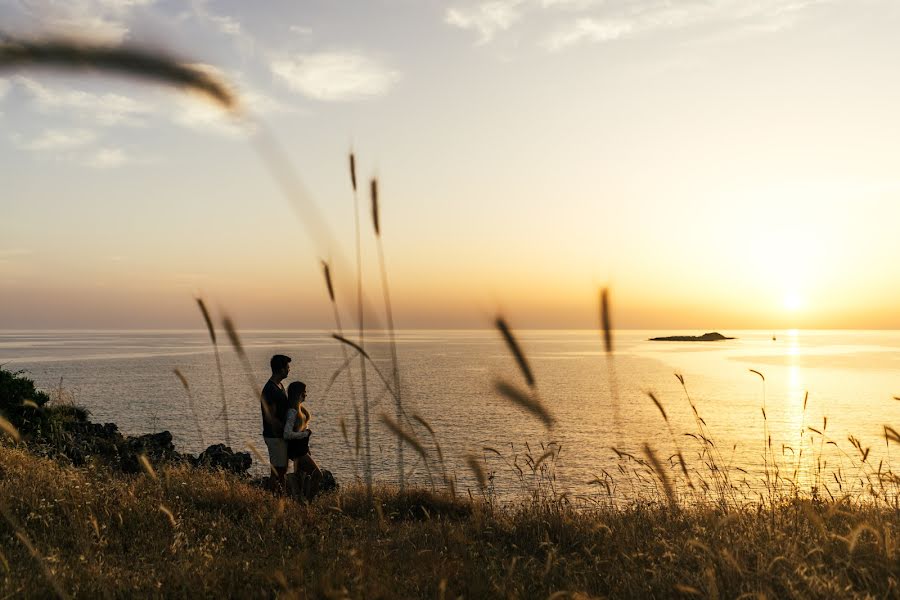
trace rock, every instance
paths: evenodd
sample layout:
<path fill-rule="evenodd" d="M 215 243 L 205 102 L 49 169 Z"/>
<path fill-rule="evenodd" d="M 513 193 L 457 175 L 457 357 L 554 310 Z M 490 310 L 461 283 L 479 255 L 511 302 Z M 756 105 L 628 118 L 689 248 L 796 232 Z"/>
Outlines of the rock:
<path fill-rule="evenodd" d="M 337 490 L 339 488 L 339 484 L 336 481 L 331 471 L 322 469 L 323 476 L 320 485 L 320 492 L 328 492 Z"/>
<path fill-rule="evenodd" d="M 130 473 L 140 472 L 143 468 L 138 459 L 138 455 L 145 455 L 152 465 L 162 462 L 175 462 L 185 459 L 182 455 L 176 451 L 172 442 L 172 434 L 168 431 L 157 432 L 134 437 L 125 437 L 123 442 L 117 445 L 120 466 L 123 471 Z"/>
<path fill-rule="evenodd" d="M 168 431 L 162 431 L 162 432 L 147 434 L 139 436 L 125 438 L 125 443 L 129 449 L 137 453 L 141 453 L 146 455 L 150 458 L 165 458 L 177 454 L 174 447 L 172 434 Z"/>
<path fill-rule="evenodd" d="M 214 469 L 219 469 L 239 474 L 244 474 L 250 468 L 252 461 L 250 454 L 245 452 L 233 452 L 231 448 L 222 444 L 216 444 L 210 446 L 198 456 L 193 465 Z"/>

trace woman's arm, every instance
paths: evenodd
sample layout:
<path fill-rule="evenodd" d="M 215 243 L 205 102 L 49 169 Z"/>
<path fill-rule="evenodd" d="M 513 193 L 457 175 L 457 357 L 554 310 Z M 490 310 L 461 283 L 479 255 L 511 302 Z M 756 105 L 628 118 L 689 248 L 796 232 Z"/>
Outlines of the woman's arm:
<path fill-rule="evenodd" d="M 287 412 L 283 435 L 284 439 L 291 440 L 302 440 L 310 436 L 310 430 L 298 431 L 294 431 L 294 427 L 297 419 L 298 413 L 296 409 L 292 408 Z"/>

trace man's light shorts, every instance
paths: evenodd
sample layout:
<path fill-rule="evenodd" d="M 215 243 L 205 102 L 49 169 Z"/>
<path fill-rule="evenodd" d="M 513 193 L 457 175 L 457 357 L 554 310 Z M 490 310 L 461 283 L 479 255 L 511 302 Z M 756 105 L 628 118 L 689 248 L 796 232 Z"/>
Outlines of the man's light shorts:
<path fill-rule="evenodd" d="M 276 438 L 264 437 L 265 442 L 268 450 L 270 465 L 276 468 L 287 468 L 287 444 L 283 438 Z"/>

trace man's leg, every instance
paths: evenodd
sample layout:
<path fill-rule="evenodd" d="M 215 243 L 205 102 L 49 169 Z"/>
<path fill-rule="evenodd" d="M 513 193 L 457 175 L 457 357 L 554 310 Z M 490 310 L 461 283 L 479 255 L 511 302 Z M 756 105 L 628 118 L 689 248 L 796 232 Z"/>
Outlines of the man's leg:
<path fill-rule="evenodd" d="M 271 470 L 277 487 L 276 491 L 283 494 L 285 490 L 285 476 L 287 472 L 287 446 L 284 440 L 280 438 L 267 438 L 265 440 L 268 451 Z"/>
<path fill-rule="evenodd" d="M 277 489 L 279 493 L 284 493 L 286 484 L 285 480 L 287 471 L 287 467 L 274 467 L 273 465 L 272 470 L 275 476 L 276 483 Z"/>

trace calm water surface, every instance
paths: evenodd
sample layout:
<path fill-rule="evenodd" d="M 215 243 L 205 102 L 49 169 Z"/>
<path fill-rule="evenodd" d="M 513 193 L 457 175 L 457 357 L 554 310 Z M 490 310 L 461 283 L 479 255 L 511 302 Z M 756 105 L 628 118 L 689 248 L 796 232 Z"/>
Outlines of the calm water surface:
<path fill-rule="evenodd" d="M 398 335 L 403 397 L 408 414 L 418 414 L 433 427 L 449 470 L 463 488 L 475 485 L 464 460 L 470 454 L 484 459 L 499 492 L 514 494 L 524 489 L 516 465 L 528 472 L 524 454 L 529 447 L 536 458 L 551 441 L 562 447 L 555 465 L 557 488 L 575 494 L 598 494 L 598 485 L 587 483 L 606 471 L 616 477 L 615 491 L 626 496 L 635 477 L 623 477 L 616 467 L 635 467 L 618 460 L 611 446 L 641 456 L 646 442 L 665 460 L 680 448 L 693 467 L 701 468 L 694 439 L 684 434 L 697 432 L 697 424 L 676 373 L 683 374 L 686 387 L 717 446 L 722 462 L 735 469 L 749 491 L 762 487 L 766 426 L 777 458 L 785 471 L 797 470 L 800 482 L 811 485 L 817 465 L 839 473 L 846 487 L 859 475 L 859 456 L 846 439 L 852 434 L 872 449 L 869 462 L 889 459 L 882 426 L 900 424 L 900 341 L 900 331 L 821 331 L 775 332 L 731 331 L 738 339 L 712 343 L 648 342 L 648 336 L 703 332 L 618 331 L 615 357 L 608 361 L 596 331 L 523 331 L 518 334 L 536 375 L 538 394 L 559 421 L 552 430 L 492 392 L 498 378 L 523 385 L 521 377 L 495 330 L 472 331 L 404 331 Z M 46 391 L 62 387 L 91 412 L 94 421 L 117 423 L 124 433 L 137 434 L 170 429 L 179 449 L 194 452 L 225 439 L 214 354 L 204 331 L 0 331 L 0 363 L 13 370 L 24 370 Z M 358 361 L 353 363 L 353 388 L 343 372 L 329 389 L 329 382 L 344 362 L 342 348 L 323 331 L 246 331 L 242 333 L 258 389 L 268 376 L 268 358 L 275 352 L 293 356 L 291 379 L 303 379 L 310 387 L 308 406 L 313 414 L 311 448 L 319 463 L 345 481 L 358 475 L 361 462 L 356 459 L 354 397 L 360 402 Z M 230 347 L 221 348 L 233 448 L 263 448 L 257 395 Z M 396 441 L 377 419 L 384 412 L 394 414 L 392 400 L 370 379 L 373 460 L 376 479 L 396 480 Z M 389 349 L 383 336 L 371 334 L 368 347 L 383 373 L 390 374 Z M 201 418 L 202 441 L 183 389 L 172 371 L 178 367 L 188 380 Z M 427 481 L 426 465 L 407 449 L 408 467 L 414 480 Z M 672 434 L 647 393 L 654 392 L 668 414 Z M 419 426 L 418 435 L 433 449 L 429 433 Z M 267 467 L 254 459 L 254 469 L 264 473 Z M 824 433 L 810 440 L 811 427 Z M 438 469 L 432 449 L 432 468 Z"/>

